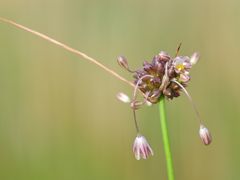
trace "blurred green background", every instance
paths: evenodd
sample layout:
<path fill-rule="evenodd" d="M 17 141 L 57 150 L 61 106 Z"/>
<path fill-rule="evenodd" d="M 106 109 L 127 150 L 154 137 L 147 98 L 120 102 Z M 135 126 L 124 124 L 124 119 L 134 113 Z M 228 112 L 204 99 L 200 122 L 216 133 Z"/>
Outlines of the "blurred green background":
<path fill-rule="evenodd" d="M 205 123 L 212 133 L 213 137 L 213 142 L 211 146 L 205 147 L 201 142 L 198 136 L 199 125 L 196 120 L 192 109 L 187 99 L 183 96 L 167 103 L 168 121 L 176 176 L 177 180 L 240 180 L 240 145 L 239 141 L 240 131 L 239 91 L 240 41 L 240 2 L 236 0 L 191 0 L 158 0 L 141 1 L 133 0 L 109 1 L 85 0 L 11 0 L 7 1 L 1 0 L 0 7 L 0 16 L 6 17 L 50 36 L 90 55 L 130 80 L 132 76 L 117 66 L 116 57 L 121 54 L 127 57 L 130 65 L 133 69 L 141 66 L 143 60 L 149 60 L 162 49 L 174 55 L 178 43 L 183 42 L 180 54 L 190 55 L 195 51 L 201 52 L 200 62 L 191 70 L 192 78 L 188 88 L 198 106 Z M 131 94 L 132 88 L 91 63 L 37 37 L 8 25 L 0 23 L 0 180 L 124 180 L 167 179 L 165 160 L 162 143 L 157 106 L 143 108 L 137 114 L 143 134 L 147 137 L 155 153 L 154 157 L 144 161 L 135 161 L 132 151 L 132 143 L 136 135 L 131 111 L 128 106 L 117 101 L 115 95 L 121 91 Z"/>

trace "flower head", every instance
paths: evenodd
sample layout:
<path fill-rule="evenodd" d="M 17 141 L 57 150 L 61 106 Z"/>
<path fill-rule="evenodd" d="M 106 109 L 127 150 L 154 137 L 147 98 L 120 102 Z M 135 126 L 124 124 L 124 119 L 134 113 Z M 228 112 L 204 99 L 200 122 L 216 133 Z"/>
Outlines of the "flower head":
<path fill-rule="evenodd" d="M 135 158 L 138 160 L 142 159 L 140 158 L 146 159 L 151 155 L 155 154 L 153 152 L 153 151 L 147 141 L 145 137 L 141 135 L 138 135 L 135 139 L 133 146 L 133 151 L 135 155 Z"/>
<path fill-rule="evenodd" d="M 178 81 L 184 87 L 186 87 L 188 82 L 189 82 L 190 78 L 189 72 L 193 64 L 197 62 L 199 56 L 196 52 L 190 58 L 187 56 L 177 56 L 173 58 L 162 50 L 159 54 L 154 56 L 152 62 L 145 61 L 142 68 L 138 69 L 134 74 L 135 81 L 134 82 L 138 87 L 144 94 L 148 94 L 148 100 L 152 103 L 158 103 L 161 95 L 163 95 L 170 99 L 174 98 L 179 96 L 181 88 L 179 86 L 172 82 L 172 80 Z"/>

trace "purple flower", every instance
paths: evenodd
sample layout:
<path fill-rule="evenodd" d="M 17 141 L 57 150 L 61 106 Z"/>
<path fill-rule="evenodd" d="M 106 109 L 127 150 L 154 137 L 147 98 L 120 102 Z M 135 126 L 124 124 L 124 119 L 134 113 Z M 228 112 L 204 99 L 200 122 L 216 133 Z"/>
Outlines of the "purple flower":
<path fill-rule="evenodd" d="M 153 155 L 153 151 L 147 141 L 145 137 L 141 135 L 138 135 L 135 140 L 133 146 L 133 151 L 135 155 L 135 158 L 138 160 L 142 159 L 140 158 L 146 159 L 151 155 Z"/>
<path fill-rule="evenodd" d="M 180 56 L 176 57 L 173 61 L 173 63 L 175 70 L 175 72 L 179 74 L 183 74 L 187 71 L 192 67 L 192 64 L 190 62 L 190 58 L 187 56 Z"/>

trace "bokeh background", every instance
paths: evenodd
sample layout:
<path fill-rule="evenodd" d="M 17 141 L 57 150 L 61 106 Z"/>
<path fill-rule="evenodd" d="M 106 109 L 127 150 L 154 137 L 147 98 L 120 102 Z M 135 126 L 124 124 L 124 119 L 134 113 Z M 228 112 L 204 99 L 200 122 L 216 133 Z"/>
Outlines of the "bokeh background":
<path fill-rule="evenodd" d="M 7 1 L 1 0 L 0 5 L 0 16 L 6 17 L 52 37 L 86 53 L 130 80 L 132 76 L 119 67 L 116 62 L 116 57 L 121 54 L 127 57 L 130 65 L 133 69 L 141 66 L 143 60 L 149 60 L 162 49 L 174 55 L 178 43 L 183 42 L 181 54 L 190 55 L 195 51 L 200 52 L 201 58 L 199 62 L 192 70 L 192 80 L 188 88 L 198 106 L 205 123 L 212 133 L 213 137 L 213 144 L 207 147 L 203 146 L 198 136 L 199 125 L 196 120 L 192 109 L 185 96 L 167 102 L 168 121 L 175 171 L 177 180 L 240 180 L 240 145 L 239 141 L 240 131 L 239 91 L 240 43 L 240 2 L 236 0 L 180 0 L 151 0 L 147 1 L 131 0 L 100 0 L 11 0 Z M 155 153 L 154 157 L 144 161 L 136 161 L 132 153 L 132 143 L 136 135 L 131 111 L 128 106 L 117 101 L 115 95 L 122 90 L 131 96 L 132 88 L 91 63 L 37 37 L 8 25 L 0 23 L 0 180 L 7 180 L 129 180 L 167 179 L 165 161 L 157 106 L 143 108 L 137 114 L 143 134 L 147 137 Z"/>

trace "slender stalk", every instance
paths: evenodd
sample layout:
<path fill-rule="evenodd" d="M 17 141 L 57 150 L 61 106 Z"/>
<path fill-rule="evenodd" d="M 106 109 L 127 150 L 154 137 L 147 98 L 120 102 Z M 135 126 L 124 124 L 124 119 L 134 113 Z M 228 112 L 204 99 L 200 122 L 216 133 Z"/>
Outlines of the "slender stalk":
<path fill-rule="evenodd" d="M 159 104 L 160 122 L 162 134 L 163 142 L 164 149 L 165 153 L 167 168 L 168 180 L 174 180 L 174 173 L 172 159 L 170 144 L 169 140 L 167 124 L 166 113 L 165 104 L 165 100 L 164 96 L 161 96 Z"/>
<path fill-rule="evenodd" d="M 137 111 L 133 110 L 134 119 L 135 127 L 138 135 L 140 132 L 138 124 L 136 117 L 136 112 Z"/>
<path fill-rule="evenodd" d="M 171 80 L 171 82 L 173 82 L 177 84 L 183 91 L 189 100 L 195 112 L 197 119 L 201 125 L 202 123 L 203 125 L 203 122 L 200 116 L 200 114 L 195 103 L 194 102 L 192 98 L 188 92 L 182 84 L 175 80 Z"/>
<path fill-rule="evenodd" d="M 93 63 L 106 71 L 117 78 L 133 87 L 134 87 L 134 84 L 131 82 L 127 80 L 121 76 L 111 69 L 107 67 L 101 63 L 97 60 L 91 57 L 86 54 L 71 47 L 50 37 L 44 34 L 31 29 L 15 22 L 4 18 L 0 17 L 0 21 L 5 23 L 10 24 L 18 28 L 28 32 L 48 41 L 72 53 L 76 54 L 81 57 Z"/>

